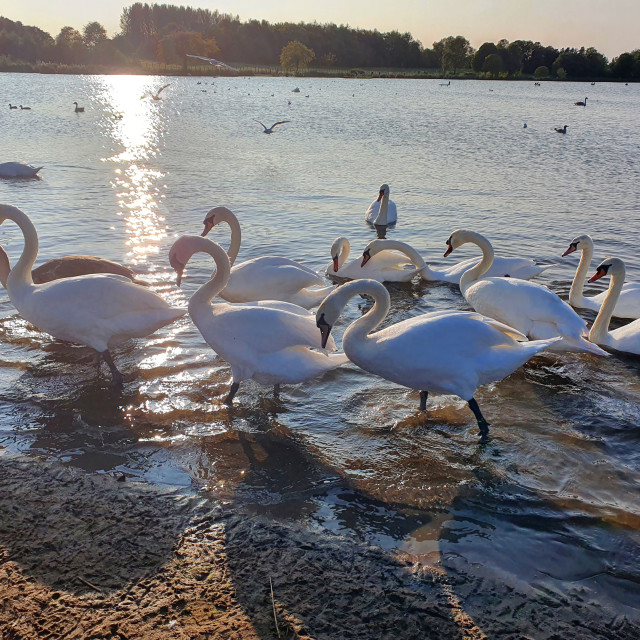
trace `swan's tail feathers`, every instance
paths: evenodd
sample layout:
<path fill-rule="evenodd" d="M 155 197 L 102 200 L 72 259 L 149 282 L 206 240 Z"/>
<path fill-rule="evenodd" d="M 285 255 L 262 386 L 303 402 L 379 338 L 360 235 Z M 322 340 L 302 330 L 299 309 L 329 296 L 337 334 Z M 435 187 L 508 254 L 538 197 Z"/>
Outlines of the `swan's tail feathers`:
<path fill-rule="evenodd" d="M 585 338 L 581 338 L 577 341 L 575 343 L 578 350 L 592 353 L 596 355 L 605 356 L 609 356 L 609 353 L 587 339 Z M 571 340 L 572 343 L 575 342 Z"/>
<path fill-rule="evenodd" d="M 562 336 L 557 336 L 552 338 L 537 340 L 533 340 L 526 342 L 521 342 L 521 347 L 531 352 L 531 356 L 551 347 L 555 344 L 563 340 Z"/>
<path fill-rule="evenodd" d="M 35 168 L 32 173 L 33 176 L 36 176 L 39 171 L 44 167 L 42 166 Z"/>
<path fill-rule="evenodd" d="M 308 309 L 317 306 L 335 289 L 337 285 L 330 286 L 317 288 L 309 288 L 301 289 L 290 301 Z"/>

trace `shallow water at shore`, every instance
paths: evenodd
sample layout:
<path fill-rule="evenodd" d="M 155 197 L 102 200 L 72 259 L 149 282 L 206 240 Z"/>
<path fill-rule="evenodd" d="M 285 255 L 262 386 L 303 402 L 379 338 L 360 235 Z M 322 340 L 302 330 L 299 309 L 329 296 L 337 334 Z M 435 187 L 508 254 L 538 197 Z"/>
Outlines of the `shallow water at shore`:
<path fill-rule="evenodd" d="M 458 397 L 433 396 L 426 416 L 418 412 L 418 395 L 349 365 L 306 384 L 284 387 L 277 399 L 269 388 L 243 382 L 233 409 L 220 404 L 230 381 L 230 368 L 209 349 L 188 317 L 114 352 L 126 380 L 124 392 L 114 392 L 90 349 L 59 343 L 23 322 L 2 290 L 0 294 L 0 448 L 64 464 L 70 468 L 198 492 L 269 520 L 347 536 L 447 573 L 466 612 L 476 620 L 487 616 L 481 585 L 504 584 L 519 592 L 547 596 L 549 612 L 580 596 L 586 617 L 640 621 L 639 569 L 640 483 L 640 358 L 567 354 L 540 356 L 502 382 L 482 388 L 476 397 L 492 425 L 490 444 L 480 447 L 472 414 Z M 178 290 L 166 256 L 174 239 L 184 233 L 199 233 L 205 213 L 214 205 L 230 206 L 244 228 L 240 260 L 266 254 L 287 255 L 323 272 L 334 237 L 347 235 L 356 255 L 375 234 L 362 220 L 381 183 L 389 182 L 400 220 L 388 236 L 411 243 L 432 264 L 443 265 L 475 255 L 469 248 L 443 260 L 444 242 L 453 229 L 464 227 L 487 233 L 499 255 L 523 255 L 554 266 L 538 279 L 566 298 L 578 259 L 559 257 L 576 234 L 591 233 L 597 245 L 593 263 L 611 254 L 625 258 L 629 280 L 640 280 L 640 260 L 634 240 L 640 214 L 637 112 L 640 105 L 640 87 L 617 84 L 456 82 L 445 88 L 436 81 L 255 78 L 188 78 L 32 76 L 0 73 L 0 87 L 13 102 L 32 105 L 32 112 L 0 112 L 4 161 L 20 160 L 44 166 L 38 181 L 0 181 L 0 200 L 20 207 L 31 217 L 40 235 L 40 261 L 71 253 L 90 253 L 128 263 L 166 299 L 181 306 L 210 273 L 211 265 L 204 257 L 190 264 L 182 288 Z M 389 286 L 392 302 L 388 324 L 432 310 L 467 307 L 456 286 L 416 282 Z M 0 241 L 15 263 L 23 246 L 20 232 L 8 222 L 0 227 Z M 336 333 L 370 307 L 365 299 L 351 302 Z M 139 99 L 144 91 L 172 82 L 159 103 Z M 267 137 L 254 121 L 292 120 Z M 228 230 L 216 228 L 210 237 L 228 244 Z M 553 127 L 569 124 L 567 136 L 554 134 Z M 84 114 L 73 113 L 74 99 L 87 108 Z M 573 107 L 587 92 L 588 108 Z"/>

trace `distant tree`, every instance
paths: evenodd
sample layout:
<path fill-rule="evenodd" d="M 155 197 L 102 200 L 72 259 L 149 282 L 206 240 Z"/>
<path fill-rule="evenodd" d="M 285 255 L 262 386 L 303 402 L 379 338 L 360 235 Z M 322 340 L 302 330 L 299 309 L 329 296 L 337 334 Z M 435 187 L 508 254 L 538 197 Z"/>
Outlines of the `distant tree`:
<path fill-rule="evenodd" d="M 452 71 L 454 75 L 458 69 L 468 66 L 474 51 L 467 39 L 462 36 L 450 36 L 434 43 L 433 48 L 440 53 L 441 65 L 443 72 Z"/>
<path fill-rule="evenodd" d="M 640 79 L 640 50 L 634 50 L 636 51 L 622 53 L 621 55 L 613 59 L 610 66 L 612 76 L 616 78 L 629 79 Z"/>
<path fill-rule="evenodd" d="M 560 67 L 559 67 L 555 69 L 556 76 L 561 80 L 565 80 L 567 76 L 567 73 L 564 68 Z"/>
<path fill-rule="evenodd" d="M 64 26 L 56 38 L 56 51 L 59 61 L 68 64 L 76 64 L 81 62 L 85 51 L 84 41 L 80 32 L 69 26 Z"/>
<path fill-rule="evenodd" d="M 549 68 L 546 66 L 542 65 L 542 66 L 537 67 L 534 72 L 534 77 L 539 80 L 544 79 L 549 77 Z"/>
<path fill-rule="evenodd" d="M 497 48 L 495 44 L 491 42 L 484 42 L 479 48 L 474 55 L 472 61 L 472 69 L 477 72 L 482 71 L 485 60 L 488 55 L 495 54 L 497 53 Z"/>
<path fill-rule="evenodd" d="M 95 21 L 87 23 L 84 27 L 82 38 L 85 46 L 92 48 L 104 42 L 107 38 L 107 33 L 105 28 L 99 23 Z"/>
<path fill-rule="evenodd" d="M 494 78 L 498 76 L 501 71 L 502 73 L 504 66 L 501 56 L 496 53 L 488 55 L 485 59 L 482 69 L 482 71 L 490 74 Z"/>
<path fill-rule="evenodd" d="M 180 31 L 174 31 L 174 32 L 162 38 L 158 45 L 158 60 L 167 63 L 182 63 L 185 69 L 188 61 L 186 54 L 198 55 L 212 58 L 216 56 L 220 50 L 214 38 L 205 40 L 201 33 Z"/>
<path fill-rule="evenodd" d="M 307 69 L 310 63 L 315 57 L 314 51 L 298 41 L 291 41 L 282 50 L 280 57 L 280 63 L 283 69 L 288 70 L 294 70 L 297 74 L 301 70 Z"/>

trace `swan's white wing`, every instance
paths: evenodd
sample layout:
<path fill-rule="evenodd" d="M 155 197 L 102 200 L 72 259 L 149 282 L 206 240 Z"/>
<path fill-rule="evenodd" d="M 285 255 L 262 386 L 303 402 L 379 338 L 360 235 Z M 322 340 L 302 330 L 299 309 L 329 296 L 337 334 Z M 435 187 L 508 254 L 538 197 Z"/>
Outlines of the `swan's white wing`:
<path fill-rule="evenodd" d="M 362 257 L 359 257 L 343 265 L 337 272 L 333 272 L 332 263 L 326 272 L 337 277 L 352 279 L 373 279 L 380 282 L 400 279 L 407 280 L 414 276 L 417 268 L 409 261 L 405 255 L 395 251 L 388 250 L 384 250 L 374 255 L 363 267 L 361 267 Z"/>
<path fill-rule="evenodd" d="M 635 319 L 640 318 L 640 283 L 629 282 L 624 284 L 614 310 L 613 314 L 615 317 Z M 590 308 L 597 311 L 604 301 L 608 291 L 593 296 L 585 297 L 590 304 L 585 308 Z"/>
<path fill-rule="evenodd" d="M 42 167 L 36 167 L 26 164 L 18 162 L 7 162 L 3 163 L 0 163 L 0 177 L 16 178 L 21 177 L 34 177 Z"/>
<path fill-rule="evenodd" d="M 207 62 L 213 65 L 227 68 L 231 70 L 237 70 L 237 69 L 227 64 L 215 59 L 196 55 L 188 54 L 184 54 L 188 57 L 199 59 Z"/>

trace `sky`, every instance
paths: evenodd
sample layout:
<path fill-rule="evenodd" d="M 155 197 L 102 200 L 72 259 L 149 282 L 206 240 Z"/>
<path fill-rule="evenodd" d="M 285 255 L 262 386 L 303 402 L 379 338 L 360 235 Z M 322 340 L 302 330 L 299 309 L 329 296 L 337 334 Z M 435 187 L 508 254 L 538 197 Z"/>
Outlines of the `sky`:
<path fill-rule="evenodd" d="M 640 0 L 464 0 L 395 0 L 391 3 L 384 0 L 242 0 L 157 0 L 161 3 L 198 7 L 238 15 L 241 20 L 264 19 L 270 22 L 309 22 L 346 24 L 354 28 L 409 32 L 425 46 L 450 35 L 463 35 L 476 49 L 485 41 L 496 42 L 502 38 L 512 41 L 519 39 L 531 40 L 557 47 L 594 47 L 610 59 L 624 52 L 640 48 Z M 71 26 L 79 30 L 87 23 L 94 20 L 103 24 L 111 37 L 119 30 L 119 20 L 123 7 L 130 6 L 134 1 L 110 0 L 32 0 L 22 3 L 17 0 L 0 0 L 0 16 L 41 28 L 55 37 L 63 26 Z"/>

